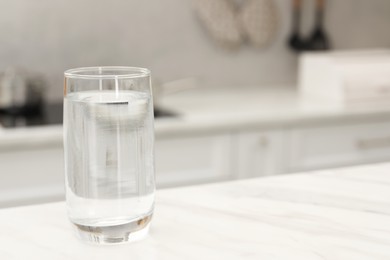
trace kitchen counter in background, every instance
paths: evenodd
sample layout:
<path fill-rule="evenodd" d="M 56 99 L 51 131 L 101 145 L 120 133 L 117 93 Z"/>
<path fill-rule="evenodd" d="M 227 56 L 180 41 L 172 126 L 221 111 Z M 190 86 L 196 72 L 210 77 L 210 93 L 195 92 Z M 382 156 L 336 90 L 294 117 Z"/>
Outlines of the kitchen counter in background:
<path fill-rule="evenodd" d="M 301 98 L 295 87 L 291 86 L 276 86 L 267 88 L 251 87 L 194 89 L 168 96 L 163 99 L 163 106 L 167 109 L 178 113 L 177 119 L 162 120 L 156 123 L 156 135 L 163 135 L 178 134 L 197 131 L 201 131 L 240 130 L 305 126 L 314 124 L 355 122 L 361 120 L 390 120 L 390 102 L 352 103 L 344 106 L 324 100 L 309 100 Z"/>
<path fill-rule="evenodd" d="M 155 122 L 156 140 L 156 175 L 158 187 L 170 187 L 278 174 L 377 162 L 390 161 L 390 104 L 357 104 L 344 107 L 319 100 L 301 100 L 294 87 L 248 88 L 197 88 L 166 96 L 161 100 L 161 107 L 168 111 L 176 113 L 175 117 L 158 118 Z M 62 126 L 49 126 L 14 129 L 0 128 L 0 207 L 31 204 L 63 199 L 63 171 Z"/>
<path fill-rule="evenodd" d="M 322 100 L 307 100 L 300 98 L 294 86 L 275 86 L 273 87 L 201 88 L 192 89 L 162 97 L 162 108 L 175 114 L 175 116 L 156 119 L 155 126 L 156 137 L 163 136 L 206 132 L 207 133 L 224 130 L 243 130 L 265 128 L 274 128 L 311 125 L 321 123 L 355 122 L 357 120 L 390 120 L 390 103 L 360 103 L 343 106 Z M 33 127 L 8 130 L 0 126 L 0 150 L 3 143 L 12 144 L 40 141 L 40 135 L 49 141 L 62 139 L 62 127 L 58 126 Z"/>
<path fill-rule="evenodd" d="M 112 246 L 96 246 L 85 244 L 76 238 L 66 216 L 66 208 L 64 202 L 0 210 L 0 245 L 0 259 L 27 259 L 33 256 L 42 260 L 47 259 L 186 259 L 320 259 L 365 259 L 385 260 L 390 258 L 390 164 L 380 164 L 301 174 L 238 181 L 158 191 L 155 211 L 149 237 L 137 243 Z"/>

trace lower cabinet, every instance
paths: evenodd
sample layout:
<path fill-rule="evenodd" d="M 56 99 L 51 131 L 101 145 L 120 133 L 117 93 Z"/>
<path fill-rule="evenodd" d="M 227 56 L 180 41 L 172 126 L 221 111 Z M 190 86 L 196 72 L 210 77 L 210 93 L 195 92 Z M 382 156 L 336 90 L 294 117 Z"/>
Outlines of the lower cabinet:
<path fill-rule="evenodd" d="M 156 177 L 157 187 L 169 187 L 181 185 L 209 182 L 232 178 L 233 170 L 231 166 L 234 160 L 232 157 L 232 142 L 230 134 L 219 134 L 221 135 L 193 136 L 163 138 L 156 140 L 155 155 Z"/>
<path fill-rule="evenodd" d="M 338 125 L 317 127 L 312 127 L 293 129 L 289 132 L 288 159 L 286 162 L 290 171 L 299 171 L 342 166 L 386 161 L 390 161 L 390 122 L 377 122 L 375 123 Z"/>
<path fill-rule="evenodd" d="M 236 170 L 236 178 L 243 178 L 265 176 L 279 174 L 285 172 L 284 156 L 285 146 L 285 132 L 280 130 L 280 131 L 250 132 L 237 133 L 236 140 L 237 149 L 234 151 L 236 155 L 234 161 L 237 165 Z"/>
<path fill-rule="evenodd" d="M 64 169 L 62 143 L 49 145 L 22 147 L 0 151 L 0 207 L 4 207 L 47 202 L 64 199 Z"/>
<path fill-rule="evenodd" d="M 310 127 L 283 128 L 271 130 L 224 132 L 209 134 L 191 134 L 180 136 L 167 137 L 161 136 L 157 138 L 155 146 L 155 160 L 157 188 L 172 187 L 225 180 L 274 175 L 288 172 L 301 171 L 383 161 L 390 161 L 390 122 L 367 122 L 356 124 L 339 124 Z M 64 168 L 62 142 L 60 140 L 44 144 L 38 141 L 28 145 L 19 144 L 17 147 L 0 143 L 0 207 L 12 206 L 60 200 L 64 199 Z"/>
<path fill-rule="evenodd" d="M 0 147 L 0 207 L 6 207 L 64 200 L 64 167 L 62 142 L 46 145 L 30 145 L 26 148 L 22 145 L 16 148 Z M 161 188 L 218 181 L 232 178 L 232 142 L 230 133 L 216 135 L 200 136 L 194 135 L 182 137 L 162 138 L 155 141 L 155 159 L 157 188 Z"/>

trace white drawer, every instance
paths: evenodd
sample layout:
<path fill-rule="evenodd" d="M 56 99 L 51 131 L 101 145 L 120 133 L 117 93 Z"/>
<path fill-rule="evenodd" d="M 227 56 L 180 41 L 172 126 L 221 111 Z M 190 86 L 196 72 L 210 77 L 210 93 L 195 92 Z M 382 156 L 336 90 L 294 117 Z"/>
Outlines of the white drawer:
<path fill-rule="evenodd" d="M 185 184 L 192 184 L 220 180 L 229 178 L 231 174 L 231 170 L 229 166 L 231 162 L 231 141 L 229 135 L 217 135 L 215 136 L 181 137 L 166 138 L 157 140 L 155 149 L 156 151 L 156 171 L 157 187 L 170 187 Z"/>
<path fill-rule="evenodd" d="M 336 126 L 299 129 L 292 129 L 290 138 L 289 165 L 290 170 L 301 170 L 340 166 L 346 165 L 375 162 L 390 160 L 390 123 L 376 123 Z"/>

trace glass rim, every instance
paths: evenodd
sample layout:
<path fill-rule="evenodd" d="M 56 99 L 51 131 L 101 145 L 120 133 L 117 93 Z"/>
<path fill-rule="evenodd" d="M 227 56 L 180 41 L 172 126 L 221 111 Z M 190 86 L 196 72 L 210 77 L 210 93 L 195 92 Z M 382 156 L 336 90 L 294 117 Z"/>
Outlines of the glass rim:
<path fill-rule="evenodd" d="M 82 67 L 65 70 L 64 74 L 65 78 L 84 79 L 118 79 L 137 78 L 150 76 L 150 70 L 145 68 L 140 67 L 122 66 L 96 66 L 92 67 Z M 114 74 L 93 74 L 93 73 L 105 71 L 109 70 L 121 72 L 117 74 L 113 73 Z"/>

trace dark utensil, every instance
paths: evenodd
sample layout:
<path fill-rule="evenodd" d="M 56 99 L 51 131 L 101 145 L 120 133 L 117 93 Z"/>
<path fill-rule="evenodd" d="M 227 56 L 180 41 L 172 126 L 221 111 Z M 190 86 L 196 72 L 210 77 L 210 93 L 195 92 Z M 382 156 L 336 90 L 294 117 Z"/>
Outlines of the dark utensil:
<path fill-rule="evenodd" d="M 330 49 L 330 42 L 329 38 L 325 32 L 323 24 L 324 22 L 324 18 L 325 0 L 316 0 L 316 8 L 315 25 L 314 29 L 310 37 L 309 38 L 307 45 L 307 49 L 312 50 L 326 50 Z"/>
<path fill-rule="evenodd" d="M 293 17 L 292 24 L 292 32 L 289 38 L 288 43 L 289 47 L 293 50 L 298 52 L 304 50 L 306 46 L 305 42 L 301 36 L 300 34 L 301 6 L 301 0 L 292 0 L 292 6 L 293 10 L 292 19 Z"/>

